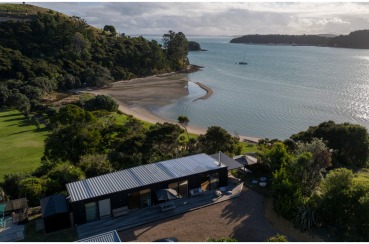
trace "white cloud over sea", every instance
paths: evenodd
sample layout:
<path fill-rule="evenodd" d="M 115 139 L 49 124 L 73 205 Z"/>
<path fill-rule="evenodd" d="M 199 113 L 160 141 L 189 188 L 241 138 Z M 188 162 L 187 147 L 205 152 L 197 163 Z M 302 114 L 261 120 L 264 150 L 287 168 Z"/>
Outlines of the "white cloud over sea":
<path fill-rule="evenodd" d="M 369 2 L 360 2 L 356 3 L 346 2 L 329 2 L 325 3 L 317 2 L 288 2 L 284 3 L 262 2 L 258 3 L 244 2 L 231 3 L 227 2 L 220 2 L 216 3 L 206 2 L 96 2 L 89 3 L 85 2 L 58 2 L 54 3 L 44 2 L 40 3 L 31 3 L 38 6 L 49 8 L 70 15 L 75 15 L 84 19 L 91 25 L 101 28 L 105 25 L 114 25 L 117 31 L 129 35 L 162 34 L 170 30 L 177 32 L 181 31 L 187 35 L 226 35 L 230 36 L 248 34 L 345 34 L 355 30 L 369 29 Z"/>

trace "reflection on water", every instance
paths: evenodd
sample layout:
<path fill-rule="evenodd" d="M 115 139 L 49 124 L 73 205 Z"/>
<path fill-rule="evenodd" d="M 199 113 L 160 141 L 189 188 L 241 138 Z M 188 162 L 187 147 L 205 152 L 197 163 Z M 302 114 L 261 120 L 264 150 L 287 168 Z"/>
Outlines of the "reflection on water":
<path fill-rule="evenodd" d="M 190 81 L 202 83 L 212 88 L 214 93 L 209 99 L 192 102 L 194 98 L 204 95 L 206 92 L 193 83 L 189 82 L 189 95 L 167 106 L 156 108 L 154 112 L 160 116 L 174 120 L 180 115 L 185 115 L 190 118 L 191 124 L 205 128 L 212 125 L 219 125 L 231 132 L 250 136 L 276 138 L 284 139 L 295 133 L 328 120 L 356 123 L 369 127 L 369 50 L 365 50 L 319 47 L 307 47 L 252 45 L 232 44 L 228 43 L 229 38 L 187 38 L 199 42 L 202 48 L 210 50 L 206 52 L 191 52 L 189 56 L 191 63 L 204 66 L 204 70 L 188 75 Z M 236 65 L 244 54 L 248 65 Z"/>

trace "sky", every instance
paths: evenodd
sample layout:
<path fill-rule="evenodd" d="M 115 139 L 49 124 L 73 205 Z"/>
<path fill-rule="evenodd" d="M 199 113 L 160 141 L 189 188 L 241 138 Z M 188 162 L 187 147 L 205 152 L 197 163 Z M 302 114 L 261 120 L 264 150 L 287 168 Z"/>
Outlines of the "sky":
<path fill-rule="evenodd" d="M 186 35 L 219 36 L 237 36 L 249 34 L 329 34 L 344 35 L 356 30 L 369 29 L 369 2 L 283 2 L 203 2 L 76 2 L 44 2 L 40 3 L 30 3 L 38 6 L 52 9 L 70 15 L 78 16 L 86 20 L 88 24 L 101 28 L 107 25 L 113 25 L 118 32 L 128 35 L 161 35 L 169 31 L 182 32 Z"/>

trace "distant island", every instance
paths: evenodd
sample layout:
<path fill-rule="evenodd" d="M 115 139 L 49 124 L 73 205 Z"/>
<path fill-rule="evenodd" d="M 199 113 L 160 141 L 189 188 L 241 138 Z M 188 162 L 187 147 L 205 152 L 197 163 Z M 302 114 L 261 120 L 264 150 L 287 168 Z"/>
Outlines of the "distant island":
<path fill-rule="evenodd" d="M 206 50 L 201 48 L 200 44 L 198 42 L 192 41 L 188 41 L 189 52 L 190 51 L 208 51 Z"/>
<path fill-rule="evenodd" d="M 251 35 L 247 35 L 235 38 L 230 41 L 230 43 L 258 44 L 284 45 L 305 46 L 320 46 L 337 47 L 348 48 L 369 49 L 369 30 L 359 30 L 350 33 L 349 35 L 342 35 L 336 36 L 327 34 L 317 35 L 277 35 L 279 34 L 261 35 L 255 34 Z"/>

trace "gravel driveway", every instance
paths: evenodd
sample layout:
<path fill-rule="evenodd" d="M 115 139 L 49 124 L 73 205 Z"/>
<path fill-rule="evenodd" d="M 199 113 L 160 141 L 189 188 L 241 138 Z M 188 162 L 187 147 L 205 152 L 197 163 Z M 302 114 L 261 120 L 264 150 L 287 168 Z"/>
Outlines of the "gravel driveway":
<path fill-rule="evenodd" d="M 286 234 L 274 228 L 264 216 L 264 197 L 260 194 L 245 187 L 240 197 L 227 201 L 216 204 L 170 218 L 119 232 L 122 241 L 129 241 L 150 242 L 157 239 L 169 237 L 175 237 L 182 242 L 201 242 L 206 241 L 209 237 L 213 238 L 217 238 L 230 236 L 242 242 L 250 242 L 265 241 L 265 239 L 278 233 Z M 292 242 L 294 238 L 289 237 Z"/>

